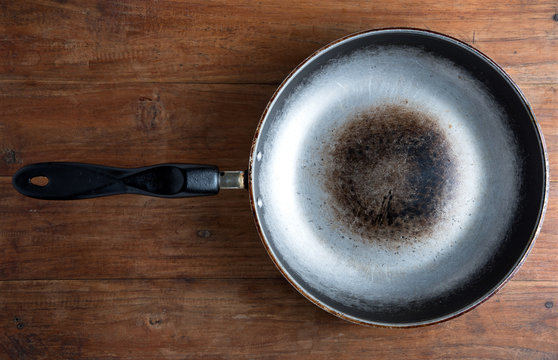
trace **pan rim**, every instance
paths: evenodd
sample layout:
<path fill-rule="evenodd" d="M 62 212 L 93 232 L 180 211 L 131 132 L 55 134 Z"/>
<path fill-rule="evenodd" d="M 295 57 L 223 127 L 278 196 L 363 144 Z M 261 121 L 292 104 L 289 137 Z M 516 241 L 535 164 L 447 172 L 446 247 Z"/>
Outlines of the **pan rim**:
<path fill-rule="evenodd" d="M 307 299 L 322 309 L 342 319 L 361 325 L 394 328 L 403 328 L 418 327 L 447 321 L 468 312 L 487 300 L 505 285 L 519 269 L 532 249 L 541 230 L 548 203 L 550 181 L 549 180 L 549 164 L 547 148 L 542 131 L 531 106 L 523 93 L 507 73 L 495 62 L 483 53 L 462 41 L 447 35 L 432 31 L 414 28 L 396 27 L 367 30 L 350 34 L 332 42 L 319 49 L 302 61 L 298 66 L 294 68 L 278 87 L 268 102 L 261 116 L 254 134 L 249 158 L 248 177 L 248 188 L 251 207 L 256 228 L 263 245 L 276 267 L 292 286 Z M 328 50 L 355 39 L 381 33 L 405 33 L 425 36 L 440 39 L 458 46 L 472 53 L 490 65 L 509 85 L 523 103 L 536 133 L 538 142 L 543 156 L 543 191 L 542 202 L 537 215 L 537 222 L 528 240 L 527 246 L 508 273 L 491 289 L 485 293 L 475 301 L 451 313 L 424 321 L 393 323 L 369 320 L 349 315 L 324 303 L 304 289 L 288 272 L 281 264 L 265 236 L 257 209 L 257 199 L 254 187 L 254 174 L 253 170 L 256 159 L 256 150 L 263 126 L 270 110 L 285 88 L 301 71 L 305 66 Z"/>

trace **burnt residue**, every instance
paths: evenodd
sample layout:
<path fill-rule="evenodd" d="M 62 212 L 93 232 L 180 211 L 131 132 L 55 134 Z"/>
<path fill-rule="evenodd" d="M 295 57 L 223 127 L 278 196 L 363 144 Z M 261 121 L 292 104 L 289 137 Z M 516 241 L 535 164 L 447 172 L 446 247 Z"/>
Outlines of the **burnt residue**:
<path fill-rule="evenodd" d="M 455 162 L 451 147 L 437 121 L 429 115 L 405 105 L 382 105 L 353 114 L 342 127 L 333 131 L 333 140 L 324 151 L 326 187 L 330 193 L 333 202 L 332 206 L 341 222 L 349 225 L 350 230 L 364 238 L 385 244 L 395 248 L 430 233 L 440 217 L 444 203 L 449 199 L 455 176 Z"/>

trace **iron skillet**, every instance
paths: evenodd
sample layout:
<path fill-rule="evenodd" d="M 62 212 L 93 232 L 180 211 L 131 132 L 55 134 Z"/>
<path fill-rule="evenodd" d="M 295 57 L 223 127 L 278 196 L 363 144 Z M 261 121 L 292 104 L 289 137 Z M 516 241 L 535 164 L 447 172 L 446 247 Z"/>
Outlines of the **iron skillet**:
<path fill-rule="evenodd" d="M 222 188 L 248 188 L 257 228 L 268 254 L 289 282 L 312 302 L 334 315 L 356 323 L 400 327 L 423 325 L 450 319 L 480 304 L 504 284 L 524 261 L 540 229 L 548 195 L 548 163 L 543 137 L 526 98 L 505 72 L 486 56 L 462 42 L 440 34 L 412 29 L 385 29 L 354 34 L 327 45 L 300 64 L 279 87 L 262 116 L 254 138 L 248 172 L 219 172 L 215 166 L 166 164 L 134 169 L 124 169 L 77 163 L 44 163 L 25 166 L 14 175 L 13 184 L 24 195 L 47 199 L 75 199 L 125 193 L 170 197 L 210 195 Z M 42 176 L 48 180 L 47 186 L 34 181 Z"/>

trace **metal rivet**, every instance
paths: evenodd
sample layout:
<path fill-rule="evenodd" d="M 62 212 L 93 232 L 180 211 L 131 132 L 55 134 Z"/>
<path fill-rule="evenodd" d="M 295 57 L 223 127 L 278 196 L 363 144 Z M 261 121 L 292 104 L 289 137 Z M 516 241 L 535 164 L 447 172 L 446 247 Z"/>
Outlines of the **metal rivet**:
<path fill-rule="evenodd" d="M 260 197 L 259 199 L 258 197 L 257 202 L 258 207 L 260 207 L 260 209 L 263 205 L 263 203 Z"/>
<path fill-rule="evenodd" d="M 262 153 L 261 151 L 257 153 L 256 159 L 259 161 L 262 159 Z"/>

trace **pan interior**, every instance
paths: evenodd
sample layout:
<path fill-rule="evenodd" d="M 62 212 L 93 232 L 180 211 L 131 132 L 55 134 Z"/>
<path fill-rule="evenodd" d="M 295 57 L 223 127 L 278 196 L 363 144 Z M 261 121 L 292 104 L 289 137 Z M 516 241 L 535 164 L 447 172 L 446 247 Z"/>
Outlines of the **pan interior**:
<path fill-rule="evenodd" d="M 455 292 L 478 275 L 506 240 L 520 199 L 522 160 L 505 112 L 483 84 L 467 70 L 439 55 L 411 45 L 381 45 L 362 47 L 322 63 L 286 94 L 279 94 L 265 120 L 265 128 L 256 145 L 253 179 L 257 213 L 268 248 L 290 278 L 308 291 L 307 295 L 335 310 L 365 321 L 368 314 L 416 308 Z"/>

